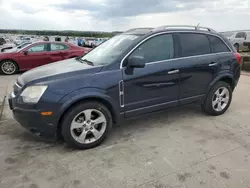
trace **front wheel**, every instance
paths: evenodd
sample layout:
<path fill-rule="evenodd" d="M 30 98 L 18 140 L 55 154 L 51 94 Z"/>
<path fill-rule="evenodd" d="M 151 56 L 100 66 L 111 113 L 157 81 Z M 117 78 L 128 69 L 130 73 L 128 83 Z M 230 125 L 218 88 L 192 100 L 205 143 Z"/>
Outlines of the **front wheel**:
<path fill-rule="evenodd" d="M 104 139 L 107 135 L 112 125 L 112 118 L 110 113 L 108 109 L 103 105 L 97 102 L 85 102 L 72 107 L 65 116 L 62 123 L 62 134 L 65 141 L 71 146 L 77 149 L 87 149 L 92 148 L 99 145 Z"/>
<path fill-rule="evenodd" d="M 228 83 L 220 81 L 212 87 L 212 88 L 207 95 L 207 96 L 203 105 L 202 104 L 202 108 L 207 114 L 216 116 L 219 115 L 223 114 L 227 110 L 231 103 L 232 97 L 232 89 L 230 85 Z"/>
<path fill-rule="evenodd" d="M 11 60 L 5 60 L 1 62 L 0 63 L 0 72 L 6 75 L 10 75 L 15 74 L 18 70 L 17 64 L 13 61 Z"/>

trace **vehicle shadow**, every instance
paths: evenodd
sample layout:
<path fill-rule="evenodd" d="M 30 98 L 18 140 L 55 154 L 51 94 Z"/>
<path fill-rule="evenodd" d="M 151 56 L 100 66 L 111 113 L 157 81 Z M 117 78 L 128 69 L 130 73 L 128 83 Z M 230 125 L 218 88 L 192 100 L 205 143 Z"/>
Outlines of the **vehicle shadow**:
<path fill-rule="evenodd" d="M 177 107 L 158 112 L 156 112 L 152 114 L 144 115 L 134 118 L 130 119 L 119 125 L 115 125 L 112 130 L 111 134 L 105 143 L 107 145 L 111 145 L 116 144 L 122 142 L 128 141 L 134 138 L 138 132 L 150 132 L 151 130 L 152 129 L 157 128 L 161 129 L 162 128 L 167 128 L 177 123 L 181 119 L 189 116 L 193 117 L 194 116 L 205 116 L 205 115 L 201 110 L 200 105 L 194 104 L 190 104 L 192 105 L 186 105 L 181 107 Z"/>
<path fill-rule="evenodd" d="M 200 107 L 196 104 L 192 104 L 181 107 L 177 107 L 147 115 L 145 115 L 131 119 L 119 125 L 114 125 L 107 139 L 97 148 L 103 148 L 116 145 L 117 144 L 130 141 L 132 139 L 139 133 L 145 132 L 146 133 L 151 131 L 151 129 L 158 128 L 160 129 L 169 127 L 173 124 L 178 123 L 179 119 L 190 116 L 198 115 L 203 117 Z M 61 140 L 54 142 L 48 141 L 40 137 L 35 136 L 19 125 L 15 120 L 12 119 L 5 122 L 1 123 L 0 135 L 7 135 L 12 139 L 16 139 L 21 140 L 16 148 L 21 149 L 26 149 L 39 150 L 52 148 L 56 148 L 60 150 L 69 151 L 74 151 L 74 149 L 70 148 Z"/>

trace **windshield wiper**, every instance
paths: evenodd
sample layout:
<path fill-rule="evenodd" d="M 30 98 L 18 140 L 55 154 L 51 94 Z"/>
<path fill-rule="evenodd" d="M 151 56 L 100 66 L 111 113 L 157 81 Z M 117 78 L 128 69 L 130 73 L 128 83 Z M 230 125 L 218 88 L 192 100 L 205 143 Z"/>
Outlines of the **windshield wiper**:
<path fill-rule="evenodd" d="M 87 63 L 89 65 L 94 66 L 94 63 L 86 59 L 82 59 L 81 55 L 80 57 L 78 57 L 74 58 L 82 63 Z"/>
<path fill-rule="evenodd" d="M 80 60 L 83 61 L 87 63 L 89 65 L 94 66 L 94 63 L 93 62 L 86 59 L 81 60 L 83 59 Z"/>

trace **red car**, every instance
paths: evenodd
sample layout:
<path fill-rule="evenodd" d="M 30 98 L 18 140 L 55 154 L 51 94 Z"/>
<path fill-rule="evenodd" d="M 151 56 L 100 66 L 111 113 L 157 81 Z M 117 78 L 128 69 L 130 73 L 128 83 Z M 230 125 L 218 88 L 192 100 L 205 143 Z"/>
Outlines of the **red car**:
<path fill-rule="evenodd" d="M 0 72 L 4 74 L 9 75 L 16 73 L 18 71 L 23 71 L 31 69 L 40 66 L 54 62 L 62 60 L 76 57 L 81 56 L 91 50 L 87 48 L 85 48 L 79 47 L 69 43 L 63 42 L 52 42 L 42 41 L 44 42 L 39 42 L 33 43 L 15 52 L 7 53 L 0 53 Z"/>

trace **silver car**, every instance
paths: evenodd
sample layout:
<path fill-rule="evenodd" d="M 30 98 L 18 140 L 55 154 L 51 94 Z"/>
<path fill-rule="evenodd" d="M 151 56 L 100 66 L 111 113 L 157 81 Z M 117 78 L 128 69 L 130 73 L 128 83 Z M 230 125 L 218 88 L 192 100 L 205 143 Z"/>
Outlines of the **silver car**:
<path fill-rule="evenodd" d="M 229 41 L 231 42 L 238 52 L 239 51 L 250 51 L 250 31 L 242 31 L 238 32 L 234 32 L 232 36 L 228 37 Z"/>

